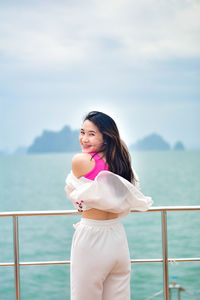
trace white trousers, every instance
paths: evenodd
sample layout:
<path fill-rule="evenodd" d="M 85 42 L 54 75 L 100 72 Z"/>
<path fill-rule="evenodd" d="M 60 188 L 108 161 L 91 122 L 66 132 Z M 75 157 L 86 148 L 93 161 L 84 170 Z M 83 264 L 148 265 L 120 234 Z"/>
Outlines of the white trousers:
<path fill-rule="evenodd" d="M 130 257 L 126 235 L 123 225 L 120 222 L 119 218 L 108 220 L 94 220 L 82 218 L 75 231 L 72 242 L 71 255 L 70 277 L 71 283 L 71 300 L 130 300 L 130 274 L 131 268 L 130 261 Z"/>

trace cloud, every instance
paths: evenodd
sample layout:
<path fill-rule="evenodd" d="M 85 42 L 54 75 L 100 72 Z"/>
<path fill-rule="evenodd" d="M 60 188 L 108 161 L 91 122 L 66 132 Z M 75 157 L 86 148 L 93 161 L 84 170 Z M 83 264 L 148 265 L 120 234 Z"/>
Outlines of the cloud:
<path fill-rule="evenodd" d="M 199 35 L 200 23 L 199 19 L 200 11 L 200 2 L 195 0 L 166 0 L 162 1 L 150 0 L 92 0 L 88 1 L 76 0 L 12 1 L 0 1 L 0 65 L 1 69 L 0 78 L 1 85 L 0 100 L 0 114 L 3 125 L 0 129 L 0 148 L 5 144 L 12 148 L 18 145 L 29 144 L 36 135 L 40 134 L 43 129 L 59 130 L 66 124 L 70 124 L 74 128 L 79 127 L 80 117 L 83 113 L 93 109 L 97 109 L 107 112 L 117 118 L 126 138 L 130 142 L 141 135 L 146 134 L 158 125 L 163 128 L 163 132 L 173 139 L 175 130 L 169 126 L 169 121 L 162 117 L 163 107 L 170 106 L 166 109 L 171 119 L 170 124 L 176 124 L 178 119 L 183 128 L 177 128 L 176 135 L 181 132 L 187 132 L 187 141 L 190 137 L 187 128 L 187 112 L 190 112 L 190 126 L 193 141 L 197 140 L 197 130 L 198 124 L 192 121 L 192 113 L 196 117 L 199 99 L 199 60 L 200 48 Z M 131 138 L 132 131 L 124 128 L 131 128 L 133 117 L 135 132 Z M 141 115 L 148 121 L 143 122 Z M 178 107 L 182 107 L 180 115 Z M 17 132 L 16 136 L 13 127 Z"/>
<path fill-rule="evenodd" d="M 98 58 L 102 56 L 102 51 L 107 54 L 104 59 L 113 62 L 137 64 L 139 59 L 149 60 L 162 59 L 169 59 L 175 57 L 199 57 L 200 50 L 199 33 L 199 24 L 200 4 L 196 1 L 165 1 L 159 2 L 155 0 L 143 1 L 107 1 L 77 1 L 73 2 L 57 1 L 47 1 L 39 2 L 29 1 L 29 5 L 12 5 L 3 5 L 0 14 L 1 25 L 0 36 L 0 50 L 2 54 L 8 57 L 16 64 L 21 63 L 23 67 L 32 68 L 38 68 L 59 66 L 66 67 L 75 64 L 80 64 L 84 61 L 98 63 Z"/>

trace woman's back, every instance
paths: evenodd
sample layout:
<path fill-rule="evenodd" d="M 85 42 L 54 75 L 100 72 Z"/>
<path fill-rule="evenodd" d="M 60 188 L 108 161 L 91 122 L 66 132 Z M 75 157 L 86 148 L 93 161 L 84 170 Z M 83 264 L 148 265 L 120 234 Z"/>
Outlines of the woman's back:
<path fill-rule="evenodd" d="M 96 155 L 91 159 L 91 157 L 95 153 L 82 153 L 74 156 L 72 160 L 72 170 L 74 174 L 77 178 L 83 177 L 87 178 L 91 180 L 94 180 L 96 176 L 100 171 L 109 169 L 106 163 L 103 159 L 101 153 Z M 84 218 L 100 220 L 107 220 L 115 218 L 119 217 L 118 216 L 118 214 L 105 211 L 93 208 L 89 210 L 87 210 L 82 212 L 82 217 Z"/>
<path fill-rule="evenodd" d="M 104 170 L 109 170 L 109 167 L 108 166 L 102 157 L 97 153 L 88 153 L 90 154 L 92 159 L 94 159 L 95 163 L 95 165 L 93 169 L 91 171 L 84 175 L 85 178 L 92 180 L 94 180 L 99 173 L 100 172 Z"/>

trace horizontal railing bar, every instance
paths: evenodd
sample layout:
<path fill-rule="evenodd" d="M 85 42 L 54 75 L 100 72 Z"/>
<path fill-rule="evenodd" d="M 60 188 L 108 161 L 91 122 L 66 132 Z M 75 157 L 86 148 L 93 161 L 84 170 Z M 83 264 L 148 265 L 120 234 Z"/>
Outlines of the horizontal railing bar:
<path fill-rule="evenodd" d="M 20 267 L 21 266 L 40 265 L 55 265 L 70 264 L 70 261 L 41 261 L 37 262 L 19 262 Z M 196 262 L 200 261 L 200 258 L 168 258 L 168 262 L 170 263 L 179 262 Z M 131 259 L 131 263 L 162 263 L 163 261 L 163 259 Z M 6 263 L 0 263 L 0 267 L 6 266 L 4 267 L 12 266 L 13 268 L 14 264 L 15 263 L 9 262 Z"/>
<path fill-rule="evenodd" d="M 12 266 L 13 267 L 15 265 L 14 262 L 6 262 L 4 263 L 0 263 L 0 267 L 5 267 L 3 266 L 8 267 Z"/>
<path fill-rule="evenodd" d="M 37 265 L 57 265 L 70 264 L 70 260 L 68 261 L 53 261 L 37 262 L 22 262 L 21 261 L 20 266 Z"/>
<path fill-rule="evenodd" d="M 47 211 L 16 211 L 4 212 L 0 212 L 0 217 L 4 217 L 21 216 L 39 216 L 58 215 L 79 215 L 82 213 L 75 211 L 77 210 L 49 210 Z M 151 212 L 174 211 L 196 211 L 200 210 L 200 206 L 161 206 L 157 207 L 152 207 L 147 211 L 144 212 Z M 142 211 L 132 210 L 130 211 L 133 212 L 140 212 Z"/>
<path fill-rule="evenodd" d="M 200 210 L 200 206 L 198 205 L 194 206 L 164 206 L 152 207 L 147 211 L 145 212 L 156 212 L 156 211 L 160 212 L 165 211 L 196 211 Z M 140 211 L 131 210 L 131 212 L 138 212 Z"/>
<path fill-rule="evenodd" d="M 191 262 L 200 261 L 200 258 L 168 258 L 168 262 L 172 263 L 175 262 Z"/>
<path fill-rule="evenodd" d="M 131 259 L 131 263 L 162 263 L 163 261 L 163 259 Z"/>
<path fill-rule="evenodd" d="M 50 210 L 46 211 L 16 211 L 4 212 L 0 212 L 0 217 L 4 217 L 21 216 L 39 216 L 62 215 L 80 215 L 81 213 L 75 210 Z"/>
<path fill-rule="evenodd" d="M 168 258 L 168 262 L 170 263 L 179 262 L 199 262 L 200 260 L 200 258 Z M 158 263 L 163 262 L 163 259 L 135 259 L 130 261 L 132 262 L 130 263 Z"/>

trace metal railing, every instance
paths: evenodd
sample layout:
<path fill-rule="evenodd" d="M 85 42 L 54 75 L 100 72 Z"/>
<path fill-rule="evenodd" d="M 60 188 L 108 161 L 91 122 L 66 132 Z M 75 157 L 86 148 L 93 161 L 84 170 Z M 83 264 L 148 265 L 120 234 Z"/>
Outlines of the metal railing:
<path fill-rule="evenodd" d="M 19 249 L 18 226 L 18 216 L 39 216 L 62 215 L 76 215 L 81 214 L 74 210 L 58 210 L 56 211 L 24 211 L 4 212 L 0 212 L 0 217 L 13 217 L 13 231 L 14 253 L 14 262 L 5 262 L 0 263 L 0 267 L 7 266 L 13 266 L 15 271 L 15 290 L 16 300 L 20 300 L 20 283 L 19 270 L 20 266 L 35 265 L 55 265 L 70 264 L 70 261 L 49 261 L 27 262 L 19 262 Z M 162 224 L 162 241 L 163 257 L 160 259 L 131 259 L 131 263 L 163 263 L 163 270 L 164 300 L 169 300 L 168 272 L 168 262 L 189 262 L 200 261 L 200 258 L 168 258 L 167 243 L 167 212 L 176 211 L 200 211 L 200 206 L 171 206 L 165 207 L 159 206 L 161 207 L 153 207 L 144 213 L 155 212 L 161 212 Z M 142 213 L 138 211 L 132 210 L 132 212 Z"/>

